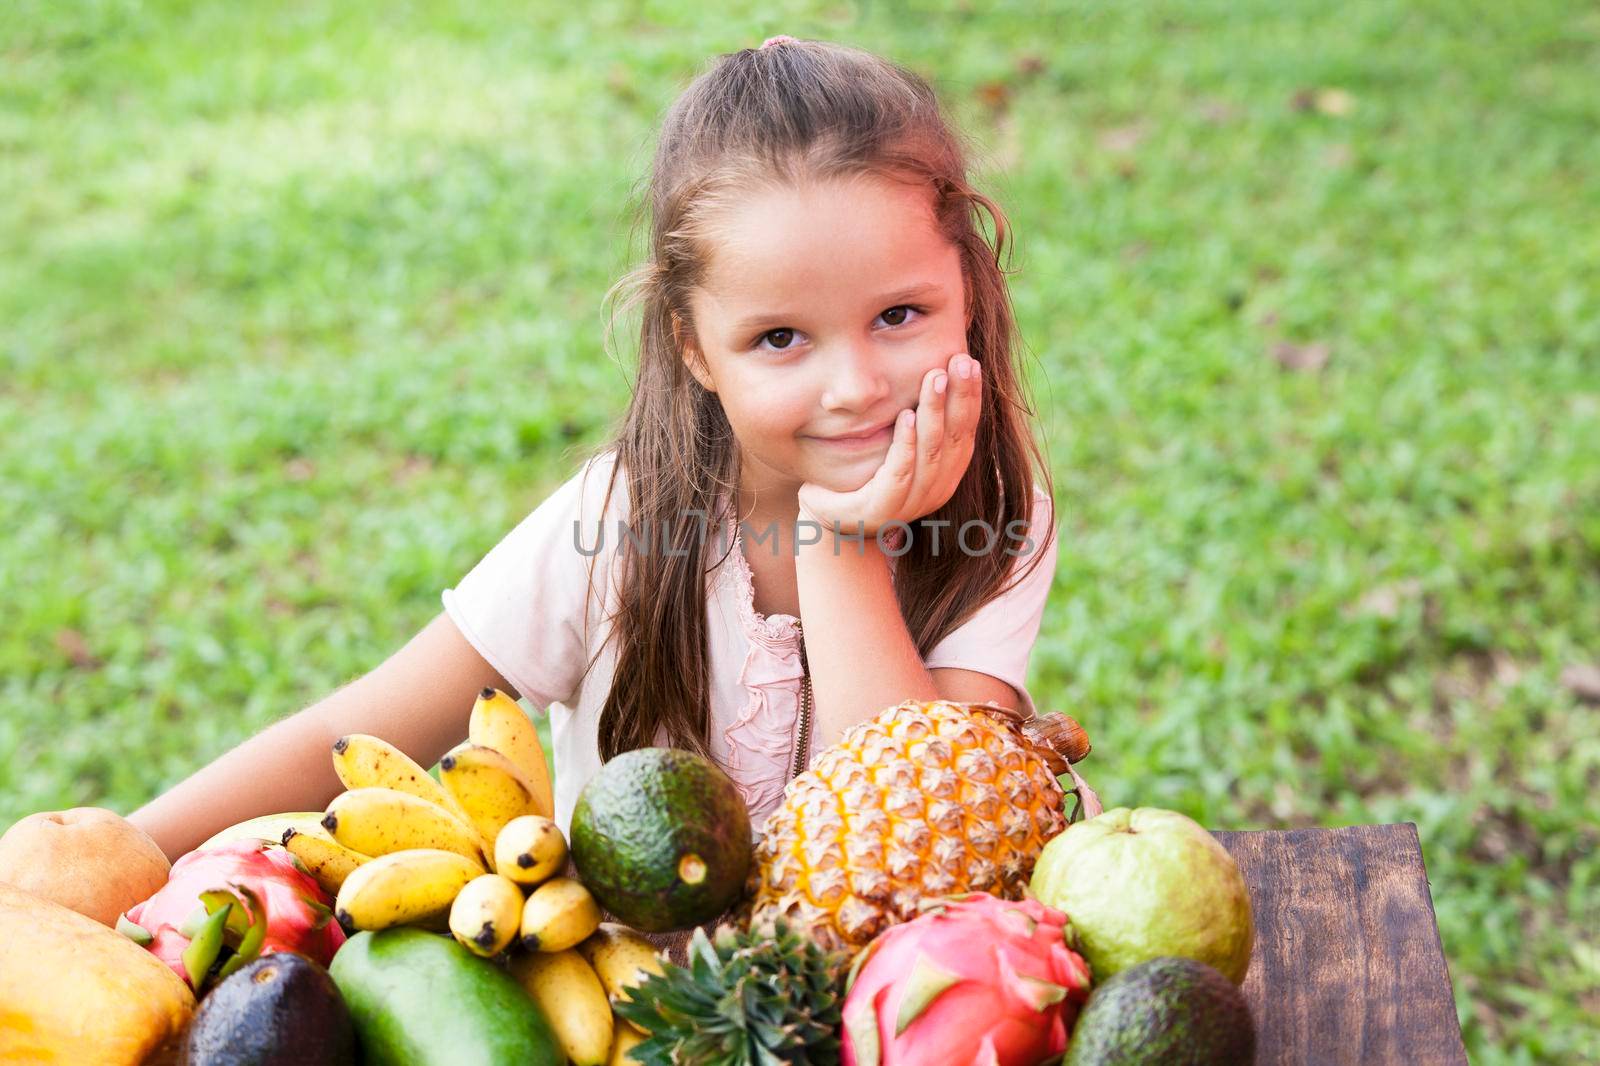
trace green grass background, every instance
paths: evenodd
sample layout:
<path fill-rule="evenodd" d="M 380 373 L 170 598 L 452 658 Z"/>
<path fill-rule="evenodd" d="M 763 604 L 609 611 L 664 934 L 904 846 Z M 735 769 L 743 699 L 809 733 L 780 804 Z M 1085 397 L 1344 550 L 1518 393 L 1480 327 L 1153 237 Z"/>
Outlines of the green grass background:
<path fill-rule="evenodd" d="M 127 811 L 247 735 L 378 663 L 439 609 L 438 596 L 572 469 L 572 449 L 597 440 L 626 401 L 627 369 L 602 351 L 600 295 L 629 262 L 625 209 L 658 113 L 707 58 L 782 31 L 875 48 L 927 75 L 985 149 L 980 176 L 1008 210 L 1019 239 L 1014 288 L 1057 486 L 1063 551 L 1032 674 L 1039 703 L 1080 716 L 1097 742 L 1086 772 L 1109 800 L 1179 808 L 1218 828 L 1413 821 L 1419 826 L 1461 1019 L 1475 1062 L 1582 1061 L 1600 1047 L 1599 713 L 1561 683 L 1565 667 L 1600 660 L 1600 16 L 1593 3 L 1312 2 L 930 3 L 736 5 L 714 18 L 683 4 L 9 2 L 0 13 L 0 825 L 37 809 L 96 803 Z M 1274 354 L 1325 353 L 1322 371 L 1288 371 Z"/>

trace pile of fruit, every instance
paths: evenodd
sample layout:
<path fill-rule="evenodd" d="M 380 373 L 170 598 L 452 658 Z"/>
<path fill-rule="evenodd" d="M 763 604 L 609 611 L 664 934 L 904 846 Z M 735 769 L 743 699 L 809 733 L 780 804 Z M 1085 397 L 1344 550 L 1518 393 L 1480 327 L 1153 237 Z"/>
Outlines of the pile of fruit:
<path fill-rule="evenodd" d="M 136 829 L 108 814 L 34 815 L 0 838 L 0 1001 L 18 1022 L 0 1027 L 0 1061 L 231 1063 L 773 1064 L 1067 1066 L 1105 1063 L 1250 1061 L 1254 1028 L 1240 992 L 1253 938 L 1247 894 L 1234 862 L 1201 827 L 1172 811 L 1119 809 L 1104 813 L 1071 765 L 1089 750 L 1081 728 L 1064 715 L 1029 720 L 991 705 L 907 702 L 853 728 L 792 783 L 757 836 L 734 783 L 710 761 L 679 749 L 643 749 L 613 759 L 583 788 L 566 838 L 554 821 L 549 772 L 533 726 L 517 703 L 491 688 L 471 708 L 466 742 L 441 760 L 437 779 L 393 746 L 364 734 L 339 739 L 332 756 L 345 790 L 323 811 L 277 815 L 231 827 L 171 866 Z M 124 880 L 92 892 L 52 857 L 72 832 L 100 834 L 130 858 Z M 93 1025 L 82 1020 L 84 1002 L 100 1012 Z"/>

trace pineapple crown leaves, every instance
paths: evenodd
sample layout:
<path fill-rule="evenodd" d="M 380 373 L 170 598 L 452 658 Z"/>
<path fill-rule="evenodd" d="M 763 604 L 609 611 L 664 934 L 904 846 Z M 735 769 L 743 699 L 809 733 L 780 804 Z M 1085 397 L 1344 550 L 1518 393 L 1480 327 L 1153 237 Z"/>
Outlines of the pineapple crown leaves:
<path fill-rule="evenodd" d="M 685 966 L 666 963 L 661 974 L 650 976 L 614 1006 L 620 1016 L 644 1029 L 650 1037 L 628 1053 L 645 1066 L 679 1066 L 692 1063 L 713 1066 L 782 1066 L 786 1064 L 836 1065 L 840 1051 L 842 953 L 829 952 L 790 929 L 780 918 L 770 936 L 722 927 L 713 941 L 700 929 L 693 934 Z"/>

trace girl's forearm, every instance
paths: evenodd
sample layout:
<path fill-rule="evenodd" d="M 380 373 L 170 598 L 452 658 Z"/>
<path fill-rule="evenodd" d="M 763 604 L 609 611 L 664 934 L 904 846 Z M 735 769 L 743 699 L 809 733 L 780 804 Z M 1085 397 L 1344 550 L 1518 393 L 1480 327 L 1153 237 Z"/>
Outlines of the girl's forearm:
<path fill-rule="evenodd" d="M 913 642 L 898 608 L 887 559 L 870 536 L 861 551 L 855 542 L 824 536 L 820 542 L 798 546 L 797 579 L 807 658 L 811 675 L 818 746 L 835 743 L 846 728 L 893 704 L 909 699 L 935 699 L 939 693 Z"/>
<path fill-rule="evenodd" d="M 373 732 L 428 768 L 465 735 L 472 698 L 487 685 L 515 694 L 509 683 L 484 661 L 443 611 L 405 645 L 375 669 L 295 715 L 272 725 L 135 812 L 130 818 L 175 859 L 221 829 L 253 817 L 275 813 L 324 809 L 342 787 L 332 768 L 330 745 L 342 735 Z"/>
<path fill-rule="evenodd" d="M 274 724 L 218 758 L 128 816 L 133 823 L 152 837 L 172 861 L 224 828 L 253 817 L 284 812 L 320 810 L 342 789 L 328 754 L 335 737 L 326 723 L 337 719 L 337 704 L 348 698 L 344 689 L 312 706 Z"/>

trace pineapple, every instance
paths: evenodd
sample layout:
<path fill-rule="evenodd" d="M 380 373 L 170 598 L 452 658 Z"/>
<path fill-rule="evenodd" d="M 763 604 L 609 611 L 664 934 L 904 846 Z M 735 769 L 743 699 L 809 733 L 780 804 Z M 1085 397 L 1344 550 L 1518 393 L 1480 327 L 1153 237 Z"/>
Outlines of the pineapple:
<path fill-rule="evenodd" d="M 1089 752 L 1087 737 L 1075 721 L 1061 714 L 1024 721 L 1019 713 L 993 705 L 942 701 L 901 703 L 852 728 L 787 787 L 782 805 L 767 818 L 757 850 L 756 888 L 751 913 L 752 927 L 765 928 L 780 916 L 827 948 L 861 948 L 884 928 L 917 916 L 923 899 L 981 890 L 1008 899 L 1020 899 L 1040 850 L 1068 824 L 1057 773 L 1072 773 L 1083 814 L 1098 814 L 1098 801 L 1069 765 Z"/>
<path fill-rule="evenodd" d="M 659 974 L 649 975 L 614 1007 L 618 1015 L 650 1036 L 629 1052 L 630 1059 L 646 1066 L 692 1063 L 698 1066 L 837 1066 L 840 1060 L 841 1005 L 846 959 L 842 953 L 825 951 L 817 943 L 786 928 L 780 918 L 768 933 L 750 933 L 725 924 L 710 940 L 702 927 L 694 930 L 685 966 L 667 963 Z"/>

